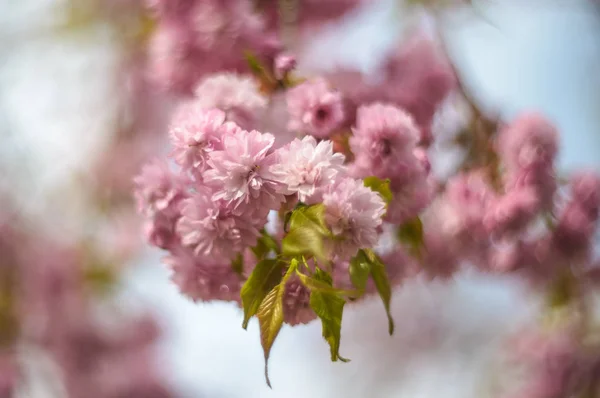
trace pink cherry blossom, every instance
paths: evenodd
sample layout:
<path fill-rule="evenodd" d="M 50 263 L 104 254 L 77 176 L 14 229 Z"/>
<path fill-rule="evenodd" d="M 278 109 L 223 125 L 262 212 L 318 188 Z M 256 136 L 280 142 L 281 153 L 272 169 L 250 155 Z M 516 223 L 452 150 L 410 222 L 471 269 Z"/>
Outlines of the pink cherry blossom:
<path fill-rule="evenodd" d="M 257 128 L 259 123 L 264 115 L 267 105 L 267 99 L 261 92 L 257 81 L 250 76 L 228 72 L 211 75 L 202 80 L 195 90 L 195 94 L 196 98 L 195 103 L 201 107 L 209 109 L 216 108 L 221 110 L 225 113 L 227 121 L 232 121 L 244 129 L 250 129 Z"/>
<path fill-rule="evenodd" d="M 274 68 L 275 77 L 278 79 L 282 79 L 289 73 L 296 68 L 297 60 L 296 62 L 296 57 L 290 54 L 283 53 L 278 55 L 275 59 Z"/>
<path fill-rule="evenodd" d="M 174 251 L 162 261 L 168 266 L 172 272 L 171 279 L 179 288 L 184 295 L 195 301 L 209 301 L 213 300 L 232 301 L 240 302 L 240 291 L 243 284 L 243 278 L 234 272 L 230 261 L 217 261 L 206 256 L 198 256 L 183 247 Z"/>
<path fill-rule="evenodd" d="M 160 87 L 166 90 L 181 93 L 189 94 L 193 85 L 199 77 L 199 70 L 198 65 L 201 61 L 200 54 L 193 48 L 193 38 L 189 31 L 183 26 L 174 22 L 165 22 L 158 27 L 150 42 L 149 51 L 149 74 L 151 79 Z"/>
<path fill-rule="evenodd" d="M 395 104 L 409 112 L 413 117 L 420 130 L 419 144 L 428 147 L 434 137 L 431 136 L 431 129 L 435 113 L 440 105 L 456 85 L 456 79 L 452 68 L 448 60 L 439 47 L 426 33 L 419 32 L 403 43 L 400 49 L 385 62 L 383 70 L 384 78 L 378 90 L 381 93 L 377 96 Z"/>
<path fill-rule="evenodd" d="M 182 205 L 182 214 L 176 228 L 183 245 L 192 249 L 195 255 L 210 257 L 216 260 L 227 259 L 232 259 L 246 248 L 254 245 L 259 235 L 259 230 L 266 222 L 266 217 L 262 225 L 256 225 L 254 220 L 249 220 L 247 215 L 236 215 L 227 207 L 223 201 L 214 200 L 209 190 L 199 188 L 190 198 L 185 200 Z"/>
<path fill-rule="evenodd" d="M 209 153 L 221 148 L 221 140 L 223 135 L 238 131 L 239 127 L 231 122 L 225 122 L 225 113 L 217 109 L 204 109 L 198 102 L 188 102 L 180 107 L 173 118 L 169 132 L 173 148 L 171 155 L 177 164 L 181 166 L 184 171 L 190 171 L 193 175 L 198 176 L 208 168 L 207 162 Z"/>
<path fill-rule="evenodd" d="M 524 366 L 525 380 L 514 396 L 519 397 L 548 398 L 571 396 L 577 390 L 582 369 L 585 365 L 582 361 L 582 354 L 575 334 L 569 330 L 558 330 L 550 332 L 532 331 L 524 331 L 515 342 L 511 353 L 516 366 Z"/>
<path fill-rule="evenodd" d="M 540 210 L 540 199 L 534 189 L 523 188 L 509 191 L 501 197 L 491 202 L 490 206 L 485 217 L 485 223 L 488 229 L 493 232 L 498 234 L 511 233 L 517 233 L 529 224 Z"/>
<path fill-rule="evenodd" d="M 401 224 L 419 215 L 424 209 L 428 207 L 431 202 L 434 198 L 435 186 L 433 179 L 422 177 L 406 183 L 397 184 L 392 180 L 391 186 L 393 197 L 390 203 L 388 203 L 387 210 L 384 219 L 388 222 L 396 224 Z"/>
<path fill-rule="evenodd" d="M 440 199 L 435 210 L 437 227 L 439 231 L 447 239 L 449 244 L 459 251 L 468 250 L 477 250 L 480 243 L 486 245 L 490 240 L 484 223 L 485 217 L 489 210 L 490 205 L 495 196 L 493 192 L 480 173 L 470 173 L 468 174 L 459 174 L 448 181 L 444 195 Z"/>
<path fill-rule="evenodd" d="M 360 107 L 357 112 L 356 126 L 353 130 L 353 135 L 350 139 L 350 146 L 355 158 L 354 167 L 360 178 L 373 175 L 383 178 L 409 178 L 423 167 L 413 152 L 419 138 L 419 131 L 410 115 L 396 106 L 377 103 L 376 104 Z"/>
<path fill-rule="evenodd" d="M 144 234 L 149 243 L 161 248 L 167 248 L 176 242 L 178 238 L 175 232 L 175 226 L 180 216 L 182 202 L 188 195 L 186 181 L 181 177 L 171 172 L 165 162 L 158 160 L 154 160 L 143 167 L 141 173 L 133 179 L 136 186 L 135 194 L 138 206 L 138 212 L 145 216 Z"/>
<path fill-rule="evenodd" d="M 512 170 L 517 169 L 525 170 L 540 169 L 546 169 L 550 168 L 556 157 L 558 150 L 558 134 L 556 128 L 544 117 L 536 113 L 524 113 L 518 117 L 501 132 L 499 139 L 499 151 L 507 167 Z"/>
<path fill-rule="evenodd" d="M 341 95 L 339 92 L 332 90 L 326 80 L 319 78 L 314 80 L 305 82 L 289 90 L 286 97 L 289 116 L 288 129 L 299 133 L 312 135 L 318 138 L 326 138 L 344 122 L 344 107 Z"/>
<path fill-rule="evenodd" d="M 257 214 L 259 218 L 266 216 L 269 210 L 278 208 L 285 198 L 279 193 L 280 185 L 275 179 L 270 170 L 271 166 L 277 161 L 277 157 L 272 153 L 274 138 L 271 134 L 262 134 L 256 131 L 250 131 L 241 130 L 231 134 L 224 135 L 222 142 L 223 149 L 210 153 L 208 162 L 211 168 L 204 173 L 205 182 L 214 188 L 213 201 L 223 201 L 239 214 L 247 211 Z"/>
<path fill-rule="evenodd" d="M 311 136 L 305 136 L 302 140 L 296 139 L 284 147 L 276 151 L 280 161 L 271 167 L 271 172 L 276 180 L 281 183 L 279 191 L 286 195 L 297 194 L 300 201 L 308 204 L 312 204 L 320 202 L 324 191 L 340 176 L 344 174 L 344 155 L 333 152 L 333 145 L 331 141 L 322 141 L 317 144 L 315 138 Z"/>
<path fill-rule="evenodd" d="M 285 323 L 294 326 L 300 324 L 305 324 L 317 318 L 317 316 L 310 306 L 310 290 L 302 283 L 298 277 L 294 276 L 286 283 L 283 299 L 283 310 Z"/>
<path fill-rule="evenodd" d="M 570 179 L 570 185 L 572 193 L 573 201 L 577 202 L 584 210 L 588 212 L 591 218 L 598 218 L 598 214 L 600 207 L 600 174 L 589 172 L 579 172 Z"/>
<path fill-rule="evenodd" d="M 363 185 L 362 181 L 351 178 L 343 178 L 331 190 L 323 195 L 323 202 L 325 206 L 325 222 L 335 237 L 332 243 L 333 253 L 341 259 L 351 258 L 359 249 L 373 247 L 378 241 L 378 228 L 382 223 L 382 218 L 385 212 L 385 204 L 382 198 L 376 193 Z"/>
<path fill-rule="evenodd" d="M 156 212 L 165 210 L 172 206 L 175 202 L 186 196 L 185 191 L 185 180 L 180 177 L 169 170 L 167 163 L 162 160 L 156 159 L 143 166 L 140 174 L 133 179 L 136 187 L 135 194 L 137 202 L 138 212 L 145 215 L 152 215 Z"/>

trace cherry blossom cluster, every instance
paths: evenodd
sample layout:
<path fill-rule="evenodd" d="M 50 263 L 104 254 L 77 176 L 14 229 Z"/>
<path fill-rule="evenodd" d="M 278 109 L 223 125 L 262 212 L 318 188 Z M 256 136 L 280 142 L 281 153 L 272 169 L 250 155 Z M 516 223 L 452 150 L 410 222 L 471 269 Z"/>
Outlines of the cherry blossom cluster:
<path fill-rule="evenodd" d="M 166 398 L 174 396 L 160 374 L 156 358 L 155 344 L 160 334 L 160 329 L 155 319 L 148 314 L 132 316 L 124 311 L 97 311 L 112 293 L 116 276 L 110 272 L 110 268 L 102 264 L 106 259 L 86 251 L 83 245 L 66 245 L 32 230 L 17 216 L 10 215 L 11 205 L 3 201 L 3 216 L 0 225 L 0 290 L 3 300 L 0 310 L 0 395 L 4 397 L 16 396 L 18 390 L 37 384 L 50 391 L 63 391 L 66 397 L 86 396 L 99 398 L 132 397 L 147 397 Z M 24 348 L 47 358 L 34 373 L 29 367 L 21 355 Z M 54 375 L 46 380 L 45 375 Z"/>
<path fill-rule="evenodd" d="M 150 4 L 160 24 L 150 48 L 151 74 L 165 87 L 181 95 L 168 130 L 171 150 L 167 159 L 157 159 L 145 165 L 134 181 L 139 214 L 144 215 L 146 239 L 169 254 L 164 259 L 182 293 L 196 301 L 225 300 L 239 303 L 244 312 L 244 328 L 253 315 L 258 318 L 266 358 L 282 323 L 294 325 L 320 318 L 333 360 L 339 359 L 341 316 L 344 304 L 378 292 L 388 313 L 390 334 L 394 327 L 389 308 L 391 289 L 419 273 L 430 278 L 449 278 L 469 266 L 490 273 L 514 273 L 522 276 L 538 291 L 557 292 L 567 281 L 577 287 L 578 295 L 569 295 L 559 307 L 586 302 L 590 287 L 599 279 L 593 249 L 600 208 L 600 176 L 584 170 L 562 177 L 556 167 L 560 134 L 550 119 L 528 110 L 505 122 L 488 114 L 475 104 L 440 44 L 428 34 L 414 34 L 381 62 L 374 81 L 356 70 L 338 69 L 311 76 L 297 71 L 297 57 L 284 46 L 292 18 L 297 29 L 339 15 L 356 5 L 357 1 L 295 2 L 296 10 L 276 8 L 272 2 L 194 0 L 189 2 L 160 0 Z M 453 142 L 466 148 L 463 161 L 449 178 L 435 168 L 436 143 L 446 129 L 461 130 Z M 445 119 L 453 98 L 463 98 L 465 109 L 460 127 Z M 564 356 L 563 348 L 548 344 L 549 355 Z M 536 389 L 535 397 L 554 397 L 551 390 Z M 551 383 L 538 365 L 540 384 Z M 323 19 L 311 14 L 317 7 Z M 537 338 L 554 338 L 542 333 Z"/>
<path fill-rule="evenodd" d="M 170 252 L 167 262 L 174 271 L 174 279 L 185 293 L 194 299 L 207 300 L 215 299 L 238 300 L 243 279 L 231 266 L 232 261 L 256 246 L 268 223 L 269 213 L 293 208 L 299 204 L 310 205 L 325 204 L 324 221 L 335 238 L 327 243 L 331 259 L 348 260 L 362 248 L 370 248 L 376 244 L 386 205 L 380 196 L 348 173 L 343 154 L 334 153 L 332 141 L 319 141 L 309 135 L 278 148 L 274 147 L 274 135 L 244 130 L 232 121 L 227 121 L 225 112 L 218 109 L 206 109 L 193 102 L 183 105 L 175 115 L 170 131 L 173 162 L 181 168 L 175 174 L 164 161 L 157 160 L 146 165 L 136 180 L 139 210 L 147 217 L 146 234 L 151 243 Z M 245 260 L 244 271 L 251 272 L 254 262 L 261 260 L 250 253 Z M 273 238 L 280 240 L 285 234 L 282 222 L 276 222 Z M 293 320 L 296 316 L 290 311 L 286 316 Z"/>
<path fill-rule="evenodd" d="M 289 1 L 215 0 L 146 0 L 148 7 L 158 22 L 158 27 L 152 38 L 150 48 L 150 72 L 154 80 L 163 87 L 171 91 L 189 94 L 201 78 L 211 73 L 222 71 L 248 71 L 248 66 L 245 60 L 244 53 L 251 52 L 268 64 L 277 64 L 275 57 L 282 49 L 283 37 L 289 25 L 293 25 L 294 29 L 310 27 L 340 16 L 355 7 L 362 0 L 335 0 L 319 1 L 313 0 Z"/>

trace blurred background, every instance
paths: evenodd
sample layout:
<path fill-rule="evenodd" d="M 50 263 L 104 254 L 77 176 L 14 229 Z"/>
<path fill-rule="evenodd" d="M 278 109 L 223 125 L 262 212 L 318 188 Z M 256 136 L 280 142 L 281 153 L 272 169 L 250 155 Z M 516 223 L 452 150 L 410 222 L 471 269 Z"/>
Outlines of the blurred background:
<path fill-rule="evenodd" d="M 395 336 L 389 337 L 382 326 L 386 321 L 377 298 L 348 306 L 344 317 L 341 352 L 351 363 L 331 363 L 317 322 L 292 328 L 285 325 L 273 350 L 270 363 L 272 391 L 263 382 L 263 358 L 255 319 L 246 332 L 241 327 L 242 311 L 229 303 L 197 304 L 183 297 L 169 280 L 168 272 L 160 265 L 161 251 L 145 248 L 122 265 L 125 277 L 116 291 L 118 307 L 131 316 L 148 310 L 155 314 L 164 333 L 159 342 L 158 369 L 167 376 L 169 385 L 182 397 L 230 398 L 245 397 L 434 397 L 476 397 L 487 388 L 501 339 L 530 319 L 537 306 L 536 298 L 525 298 L 519 284 L 511 278 L 464 273 L 451 282 L 410 281 L 393 292 L 392 312 L 397 324 Z M 132 23 L 125 15 L 94 13 L 70 14 L 70 2 L 58 0 L 2 0 L 0 4 L 0 190 L 9 194 L 16 205 L 10 212 L 26 218 L 29 224 L 66 243 L 105 226 L 101 212 L 90 221 L 89 208 L 95 194 L 89 181 L 97 176 L 89 168 L 110 151 L 117 150 L 109 144 L 121 119 L 127 118 L 128 98 L 124 95 L 123 66 L 136 60 L 130 41 L 123 39 L 122 27 Z M 562 135 L 560 169 L 567 171 L 586 166 L 600 171 L 600 5 L 584 0 L 478 0 L 474 10 L 449 17 L 443 27 L 454 63 L 482 105 L 498 110 L 507 120 L 523 109 L 540 110 L 558 125 Z M 372 0 L 334 23 L 310 32 L 311 42 L 300 55 L 300 67 L 309 70 L 330 69 L 337 66 L 354 66 L 366 72 L 373 70 L 388 49 L 395 45 L 403 26 L 412 21 L 395 0 Z M 118 231 L 109 230 L 105 249 L 126 251 L 142 242 L 122 241 Z M 21 397 L 55 397 L 60 395 L 43 385 L 20 390 Z M 160 131 L 170 106 L 163 102 L 151 105 L 156 110 L 154 126 Z M 33 354 L 30 372 L 39 371 L 41 361 Z M 127 165 L 103 165 L 120 168 L 127 174 Z M 132 220 L 124 229 L 140 227 Z"/>

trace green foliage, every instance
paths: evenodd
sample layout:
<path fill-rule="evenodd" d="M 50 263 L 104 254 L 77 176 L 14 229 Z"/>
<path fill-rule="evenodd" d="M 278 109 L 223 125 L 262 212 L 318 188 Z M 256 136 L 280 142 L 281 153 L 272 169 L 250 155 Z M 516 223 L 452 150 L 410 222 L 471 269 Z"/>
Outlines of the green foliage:
<path fill-rule="evenodd" d="M 398 241 L 407 247 L 411 255 L 418 258 L 422 257 L 422 252 L 424 248 L 424 240 L 423 225 L 421 220 L 418 216 L 412 219 L 403 224 L 398 228 L 397 235 Z"/>
<path fill-rule="evenodd" d="M 285 237 L 282 242 L 282 249 L 284 254 L 288 256 L 303 256 L 311 257 L 313 256 L 319 259 L 325 259 L 326 257 L 323 241 L 323 236 L 314 229 L 309 227 L 302 227 L 291 230 Z"/>
<path fill-rule="evenodd" d="M 568 306 L 577 294 L 577 281 L 575 277 L 569 269 L 565 267 L 565 270 L 560 273 L 550 285 L 547 297 L 548 306 L 554 309 Z"/>
<path fill-rule="evenodd" d="M 280 253 L 279 245 L 275 239 L 263 229 L 259 238 L 257 242 L 257 245 L 251 248 L 251 249 L 259 261 L 266 257 L 272 252 L 276 254 Z"/>
<path fill-rule="evenodd" d="M 332 290 L 312 290 L 310 297 L 310 305 L 320 319 L 322 324 L 322 334 L 324 338 L 330 346 L 331 360 L 334 361 L 340 360 L 344 362 L 350 361 L 339 354 L 341 335 L 341 328 L 343 309 L 346 301 L 333 292 L 331 276 L 325 272 L 317 268 L 315 276 L 315 280 L 328 287 Z"/>
<path fill-rule="evenodd" d="M 380 258 L 370 249 L 361 249 L 355 257 L 351 260 L 350 269 L 350 274 L 352 281 L 357 288 L 364 288 L 366 284 L 367 275 L 371 276 L 384 305 L 388 319 L 388 331 L 391 336 L 394 330 L 394 323 L 390 312 L 391 296 L 391 288 L 385 267 Z"/>
<path fill-rule="evenodd" d="M 272 387 L 268 375 L 268 360 L 272 346 L 283 324 L 283 297 L 285 286 L 282 284 L 277 286 L 269 292 L 260 306 L 257 313 L 257 317 L 259 321 L 260 328 L 261 342 L 263 348 L 265 361 L 265 376 L 268 387 Z"/>
<path fill-rule="evenodd" d="M 238 253 L 238 254 L 232 262 L 231 265 L 233 271 L 241 277 L 243 277 L 244 259 L 243 255 L 242 253 Z"/>
<path fill-rule="evenodd" d="M 267 74 L 266 69 L 262 63 L 254 53 L 250 51 L 244 51 L 244 56 L 248 65 L 250 69 L 256 76 L 261 77 Z"/>
<path fill-rule="evenodd" d="M 277 89 L 279 85 L 278 81 L 274 77 L 272 69 L 264 64 L 252 51 L 246 50 L 244 52 L 244 56 L 249 67 L 254 76 L 257 78 L 261 85 L 261 90 L 268 93 L 273 91 Z"/>
<path fill-rule="evenodd" d="M 360 250 L 358 253 L 350 262 L 349 272 L 351 280 L 354 286 L 359 289 L 364 290 L 366 286 L 370 273 L 370 264 L 366 255 L 364 251 Z"/>
<path fill-rule="evenodd" d="M 388 331 L 391 336 L 394 331 L 394 322 L 390 312 L 391 298 L 391 288 L 385 267 L 381 260 L 372 250 L 368 249 L 365 252 L 370 264 L 370 272 L 373 280 L 384 305 L 388 319 Z"/>
<path fill-rule="evenodd" d="M 292 213 L 289 222 L 289 226 L 290 230 L 301 227 L 306 227 L 308 226 L 317 231 L 323 235 L 328 235 L 329 231 L 324 220 L 325 205 L 321 204 L 320 204 L 310 206 L 302 205 L 296 208 Z"/>
<path fill-rule="evenodd" d="M 258 263 L 242 287 L 241 292 L 242 305 L 244 312 L 244 318 L 242 326 L 246 330 L 250 318 L 256 314 L 267 294 L 271 291 L 282 281 L 285 263 L 276 259 L 264 259 Z"/>
<path fill-rule="evenodd" d="M 85 285 L 89 287 L 95 294 L 108 294 L 117 282 L 117 274 L 113 265 L 92 260 L 84 267 L 83 274 L 83 278 Z"/>
<path fill-rule="evenodd" d="M 268 375 L 268 360 L 272 346 L 283 324 L 283 296 L 285 292 L 285 286 L 288 280 L 297 267 L 298 261 L 293 259 L 285 275 L 280 282 L 268 292 L 260 304 L 256 313 L 259 323 L 260 328 L 261 344 L 263 348 L 265 361 L 265 376 L 268 387 L 272 387 Z"/>
<path fill-rule="evenodd" d="M 392 192 L 390 188 L 390 180 L 388 179 L 383 180 L 375 176 L 371 176 L 364 179 L 364 185 L 380 195 L 387 205 L 392 201 L 393 197 Z"/>
<path fill-rule="evenodd" d="M 359 290 L 350 290 L 338 289 L 333 287 L 331 282 L 326 282 L 316 277 L 312 277 L 301 273 L 300 271 L 296 270 L 296 273 L 303 285 L 312 291 L 316 291 L 329 294 L 333 294 L 339 296 L 354 297 L 352 298 L 360 297 L 363 292 Z M 317 268 L 317 273 L 320 273 L 322 279 L 325 276 L 330 278 L 329 274 Z"/>
<path fill-rule="evenodd" d="M 311 206 L 305 206 L 297 207 L 291 214 L 289 218 L 289 231 L 282 241 L 282 253 L 287 256 L 294 257 L 304 256 L 309 257 L 314 257 L 320 261 L 327 261 L 327 256 L 324 245 L 324 239 L 330 236 L 330 231 L 328 230 L 324 220 L 324 206 L 321 204 Z"/>

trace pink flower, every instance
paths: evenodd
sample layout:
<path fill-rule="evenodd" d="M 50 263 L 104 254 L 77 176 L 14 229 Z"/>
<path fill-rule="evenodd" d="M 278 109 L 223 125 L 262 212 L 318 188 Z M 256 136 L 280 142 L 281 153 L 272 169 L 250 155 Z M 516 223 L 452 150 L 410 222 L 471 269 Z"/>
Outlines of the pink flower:
<path fill-rule="evenodd" d="M 305 134 L 309 134 L 319 138 L 326 138 L 344 122 L 344 107 L 340 93 L 331 89 L 326 80 L 319 78 L 312 81 L 305 82 L 289 90 L 286 97 L 289 116 L 288 129 Z"/>
<path fill-rule="evenodd" d="M 215 200 L 208 190 L 200 188 L 188 199 L 182 204 L 182 215 L 177 225 L 177 231 L 183 245 L 192 249 L 195 255 L 209 257 L 217 261 L 224 259 L 233 259 L 236 254 L 255 244 L 261 227 L 266 223 L 266 218 L 261 225 L 257 225 L 255 220 L 249 220 L 247 215 L 242 216 L 236 215 L 221 201 Z"/>
<path fill-rule="evenodd" d="M 190 13 L 191 21 L 191 27 L 195 35 L 197 46 L 204 51 L 218 52 L 228 54 L 236 50 L 240 43 L 247 40 L 249 35 L 254 35 L 263 30 L 263 22 L 260 17 L 253 9 L 253 3 L 249 0 L 204 0 L 196 2 Z"/>
<path fill-rule="evenodd" d="M 526 246 L 520 241 L 515 242 L 509 239 L 500 242 L 500 244 L 490 247 L 485 264 L 484 271 L 503 273 L 517 270 L 524 265 L 524 261 L 526 257 L 524 253 Z"/>
<path fill-rule="evenodd" d="M 534 189 L 523 188 L 509 191 L 502 197 L 492 202 L 485 217 L 485 223 L 488 229 L 498 234 L 510 233 L 514 233 L 518 232 L 527 226 L 539 212 L 540 208 L 540 199 Z"/>
<path fill-rule="evenodd" d="M 525 384 L 520 387 L 518 397 L 548 398 L 572 396 L 578 390 L 582 368 L 585 366 L 585 359 L 580 351 L 579 343 L 575 334 L 571 329 L 554 331 L 550 334 L 538 331 L 528 331 L 518 338 L 512 350 L 514 361 L 525 368 L 527 377 Z"/>
<path fill-rule="evenodd" d="M 558 151 L 558 133 L 555 127 L 547 120 L 542 116 L 536 113 L 525 113 L 517 118 L 499 134 L 499 151 L 507 168 L 512 170 L 517 169 L 523 169 L 527 170 L 538 169 L 547 169 L 551 168 Z"/>
<path fill-rule="evenodd" d="M 277 150 L 278 162 L 272 166 L 271 171 L 275 179 L 281 183 L 280 192 L 286 195 L 297 194 L 300 201 L 309 204 L 313 204 L 321 201 L 323 191 L 331 185 L 339 175 L 344 173 L 344 155 L 333 152 L 333 145 L 331 141 L 322 141 L 317 144 L 315 138 L 311 136 L 305 136 L 302 140 L 296 139 L 284 147 Z"/>
<path fill-rule="evenodd" d="M 171 5 L 161 0 L 150 0 L 158 12 L 160 27 L 154 37 L 150 49 L 150 61 L 154 78 L 163 86 L 173 91 L 184 94 L 191 94 L 199 79 L 206 74 L 227 70 L 232 71 L 248 71 L 248 65 L 243 55 L 245 51 L 251 51 L 261 59 L 271 62 L 281 46 L 273 32 L 268 32 L 261 15 L 254 11 L 252 0 L 213 0 L 187 1 L 175 0 Z"/>
<path fill-rule="evenodd" d="M 173 22 L 169 23 L 161 24 L 152 38 L 149 48 L 149 72 L 152 80 L 162 88 L 167 90 L 186 94 L 190 93 L 193 85 L 198 79 L 200 71 L 197 65 L 203 61 L 194 47 L 192 37 L 189 31 L 183 26 Z"/>
<path fill-rule="evenodd" d="M 558 223 L 552 237 L 553 247 L 562 254 L 568 257 L 574 257 L 583 255 L 587 255 L 589 250 L 596 227 L 596 219 L 591 218 L 587 211 L 576 203 L 569 203 L 559 216 Z"/>
<path fill-rule="evenodd" d="M 186 196 L 186 191 L 185 180 L 177 176 L 170 171 L 165 161 L 156 159 L 142 166 L 142 172 L 134 178 L 135 190 L 134 194 L 136 198 L 138 211 L 139 213 L 148 216 L 152 216 L 155 212 L 166 210 L 176 202 Z"/>
<path fill-rule="evenodd" d="M 0 396 L 5 397 L 11 397 L 13 394 L 19 381 L 19 373 L 15 353 L 8 349 L 3 349 L 0 352 Z"/>
<path fill-rule="evenodd" d="M 571 190 L 571 197 L 558 215 L 558 222 L 552 236 L 551 243 L 552 248 L 558 251 L 560 255 L 565 256 L 569 259 L 575 257 L 587 260 L 590 254 L 594 234 L 596 230 L 599 217 L 600 197 L 600 178 L 593 173 L 582 173 L 573 177 L 570 182 Z"/>
<path fill-rule="evenodd" d="M 294 326 L 300 324 L 305 324 L 317 318 L 317 316 L 310 306 L 310 290 L 303 285 L 298 277 L 294 276 L 286 284 L 283 299 L 283 310 L 285 323 Z"/>
<path fill-rule="evenodd" d="M 550 210 L 553 206 L 554 196 L 557 186 L 556 176 L 552 167 L 547 168 L 534 168 L 528 169 L 508 170 L 505 176 L 505 189 L 509 191 L 525 189 L 533 189 L 540 201 L 540 209 Z"/>
<path fill-rule="evenodd" d="M 422 147 L 417 147 L 413 150 L 413 154 L 415 157 L 419 162 L 422 168 L 425 172 L 427 174 L 429 174 L 431 170 L 431 163 L 429 159 L 429 156 L 426 149 Z"/>
<path fill-rule="evenodd" d="M 359 6 L 363 0 L 300 0 L 297 4 L 296 8 L 297 16 L 297 22 L 301 28 L 309 29 L 319 24 L 325 23 L 329 20 L 334 20 L 338 19 L 355 7 Z"/>
<path fill-rule="evenodd" d="M 172 280 L 179 288 L 184 295 L 195 301 L 211 301 L 215 300 L 240 302 L 240 291 L 243 284 L 243 280 L 240 275 L 236 274 L 232 268 L 231 262 L 225 261 L 218 261 L 202 256 L 196 256 L 191 252 L 182 248 L 173 252 L 163 260 L 172 271 Z"/>
<path fill-rule="evenodd" d="M 419 138 L 419 131 L 411 116 L 401 109 L 392 105 L 376 104 L 360 107 L 357 112 L 356 126 L 353 130 L 354 135 L 350 139 L 350 145 L 355 157 L 355 170 L 359 173 L 359 177 L 374 175 L 383 178 L 395 177 L 400 178 L 406 178 L 405 174 L 412 175 L 423 167 L 413 153 Z"/>
<path fill-rule="evenodd" d="M 423 258 L 421 262 L 423 271 L 428 278 L 437 278 L 446 279 L 452 277 L 457 271 L 461 264 L 461 252 L 455 243 L 444 234 L 439 227 L 439 216 L 433 212 L 429 218 L 425 217 L 423 221 L 424 227 L 424 233 L 423 237 L 424 241 Z"/>
<path fill-rule="evenodd" d="M 199 84 L 195 90 L 196 102 L 199 106 L 206 108 L 217 108 L 225 112 L 227 121 L 232 121 L 244 129 L 252 129 L 257 127 L 267 107 L 267 99 L 260 91 L 258 83 L 250 76 L 226 72 L 212 75 L 206 78 Z"/>
<path fill-rule="evenodd" d="M 281 44 L 273 32 L 267 31 L 263 18 L 256 10 L 253 0 L 203 0 L 195 2 L 183 23 L 187 25 L 193 35 L 195 45 L 203 60 L 199 64 L 205 73 L 211 73 L 225 71 L 248 71 L 248 65 L 243 52 L 250 51 L 260 59 L 269 63 L 280 50 Z"/>
<path fill-rule="evenodd" d="M 459 174 L 448 181 L 447 186 L 436 213 L 439 223 L 438 228 L 445 237 L 460 249 L 467 247 L 474 248 L 474 242 L 487 242 L 489 237 L 484 224 L 484 220 L 494 195 L 482 176 L 478 173 Z"/>
<path fill-rule="evenodd" d="M 385 204 L 382 198 L 376 193 L 363 185 L 362 181 L 351 178 L 343 178 L 331 190 L 323 195 L 323 202 L 326 208 L 325 213 L 325 222 L 335 237 L 332 243 L 333 254 L 342 259 L 347 259 L 353 257 L 359 249 L 372 247 L 378 242 L 378 228 L 382 223 L 382 218 L 385 212 Z"/>
<path fill-rule="evenodd" d="M 404 43 L 399 51 L 391 56 L 384 66 L 384 82 L 375 88 L 379 93 L 378 98 L 382 98 L 404 109 L 414 117 L 415 122 L 420 128 L 419 144 L 427 146 L 432 142 L 431 128 L 435 113 L 441 104 L 455 85 L 456 80 L 452 69 L 447 59 L 427 34 L 419 33 Z"/>
<path fill-rule="evenodd" d="M 211 152 L 208 161 L 211 169 L 205 172 L 204 176 L 206 183 L 214 187 L 213 200 L 218 201 L 223 200 L 234 210 L 238 213 L 249 211 L 257 214 L 259 218 L 266 216 L 269 210 L 277 209 L 284 199 L 282 194 L 278 193 L 280 186 L 270 171 L 271 167 L 277 160 L 272 151 L 274 137 L 270 134 L 262 134 L 256 131 L 241 130 L 235 133 L 225 135 L 222 141 L 224 149 Z"/>
<path fill-rule="evenodd" d="M 144 237 L 148 243 L 156 247 L 164 249 L 168 249 L 178 242 L 178 237 L 175 231 L 175 226 L 179 217 L 179 213 L 172 215 L 159 212 L 144 222 L 143 227 L 143 233 Z"/>
<path fill-rule="evenodd" d="M 184 171 L 190 171 L 193 175 L 198 176 L 207 169 L 208 154 L 216 149 L 220 149 L 221 137 L 226 134 L 234 132 L 240 129 L 233 122 L 225 122 L 225 113 L 218 109 L 204 110 L 199 103 L 189 102 L 180 107 L 173 119 L 169 132 L 173 149 L 170 155 L 181 166 Z"/>
<path fill-rule="evenodd" d="M 296 58 L 292 55 L 283 53 L 278 55 L 275 59 L 274 65 L 274 69 L 275 77 L 280 80 L 287 76 L 290 72 L 296 68 L 297 63 Z"/>
<path fill-rule="evenodd" d="M 600 176 L 592 172 L 581 172 L 572 177 L 570 181 L 570 185 L 573 197 L 573 201 L 577 202 L 585 211 L 587 211 L 592 219 L 597 219 L 600 206 Z"/>
<path fill-rule="evenodd" d="M 193 3 L 187 0 L 145 0 L 144 2 L 146 6 L 160 17 L 164 18 L 180 16 L 189 11 L 190 7 Z"/>
<path fill-rule="evenodd" d="M 416 178 L 412 181 L 396 185 L 393 180 L 391 186 L 393 197 L 392 201 L 388 205 L 384 219 L 388 222 L 395 224 L 401 224 L 417 216 L 429 205 L 434 198 L 434 186 L 431 180 L 422 175 L 421 178 Z"/>
<path fill-rule="evenodd" d="M 153 245 L 165 249 L 177 242 L 178 238 L 175 232 L 175 226 L 180 216 L 181 205 L 183 200 L 188 197 L 186 181 L 170 172 L 167 164 L 163 161 L 155 160 L 145 165 L 140 173 L 134 180 L 136 187 L 135 194 L 138 206 L 138 212 L 146 217 L 144 232 L 146 239 Z"/>

